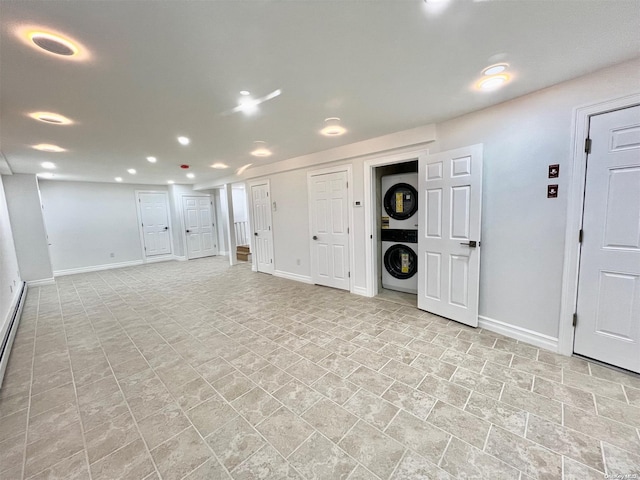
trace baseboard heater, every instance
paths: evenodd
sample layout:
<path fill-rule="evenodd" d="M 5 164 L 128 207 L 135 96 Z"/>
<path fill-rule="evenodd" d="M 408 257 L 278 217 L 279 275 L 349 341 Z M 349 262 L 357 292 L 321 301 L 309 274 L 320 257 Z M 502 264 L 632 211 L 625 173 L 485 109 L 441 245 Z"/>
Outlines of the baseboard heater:
<path fill-rule="evenodd" d="M 27 288 L 26 282 L 22 282 L 21 289 L 13 312 L 10 312 L 10 318 L 6 332 L 1 340 L 0 349 L 0 388 L 2 387 L 3 379 L 8 363 L 11 349 L 18 327 L 25 301 L 26 298 Z"/>

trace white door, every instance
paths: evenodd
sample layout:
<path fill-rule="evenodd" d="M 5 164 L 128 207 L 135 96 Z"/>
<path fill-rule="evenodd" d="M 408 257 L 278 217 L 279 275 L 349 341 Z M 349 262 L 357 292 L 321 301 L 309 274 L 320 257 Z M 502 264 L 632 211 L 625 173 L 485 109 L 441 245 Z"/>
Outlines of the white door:
<path fill-rule="evenodd" d="M 640 106 L 590 117 L 591 152 L 587 158 L 583 221 L 583 239 L 580 263 L 574 352 L 640 373 Z"/>
<path fill-rule="evenodd" d="M 272 243 L 271 212 L 271 204 L 269 194 L 269 184 L 265 183 L 251 186 L 251 193 L 253 216 L 253 242 L 252 253 L 255 257 L 257 270 L 260 272 L 274 274 Z"/>
<path fill-rule="evenodd" d="M 474 327 L 478 326 L 478 314 L 482 181 L 482 144 L 426 156 L 419 157 L 419 173 L 418 308 Z"/>
<path fill-rule="evenodd" d="M 215 255 L 217 254 L 217 246 L 215 242 L 215 235 L 212 218 L 212 202 L 210 196 L 183 196 L 183 206 L 187 253 L 188 259 L 192 259 Z"/>
<path fill-rule="evenodd" d="M 317 284 L 346 290 L 350 290 L 349 253 L 349 234 L 348 227 L 349 223 L 347 171 L 309 176 L 309 194 L 311 225 L 311 265 L 312 281 Z"/>
<path fill-rule="evenodd" d="M 162 255 L 166 255 L 171 253 L 171 245 L 169 231 L 168 203 L 167 194 L 163 192 L 139 192 L 138 197 L 140 218 L 145 255 L 147 257 Z"/>

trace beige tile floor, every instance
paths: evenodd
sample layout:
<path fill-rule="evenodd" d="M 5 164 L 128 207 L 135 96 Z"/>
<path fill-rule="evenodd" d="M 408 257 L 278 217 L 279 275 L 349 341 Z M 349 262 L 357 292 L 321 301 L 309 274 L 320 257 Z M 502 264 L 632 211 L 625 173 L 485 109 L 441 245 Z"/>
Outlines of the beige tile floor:
<path fill-rule="evenodd" d="M 247 264 L 229 268 L 223 257 L 186 262 L 173 262 L 59 278 L 57 285 L 30 289 L 0 399 L 0 479 L 17 479 L 341 479 L 602 479 L 606 474 L 640 474 L 640 379 L 574 358 L 562 357 L 485 331 L 468 328 L 401 304 L 298 283 L 251 272 Z"/>

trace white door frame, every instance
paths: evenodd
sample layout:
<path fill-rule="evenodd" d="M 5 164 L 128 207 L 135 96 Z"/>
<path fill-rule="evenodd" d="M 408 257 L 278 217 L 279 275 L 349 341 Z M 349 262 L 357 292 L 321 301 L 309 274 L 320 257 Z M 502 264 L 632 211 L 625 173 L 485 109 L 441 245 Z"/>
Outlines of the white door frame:
<path fill-rule="evenodd" d="M 422 148 L 421 149 L 410 151 L 404 153 L 375 158 L 364 162 L 364 186 L 365 216 L 365 237 L 366 241 L 365 248 L 366 284 L 364 295 L 368 297 L 373 297 L 379 294 L 377 277 L 379 276 L 377 258 L 377 251 L 374 247 L 378 241 L 379 233 L 376 227 L 376 190 L 374 169 L 378 167 L 408 162 L 413 161 L 417 161 L 421 155 L 426 155 L 429 153 L 428 149 Z"/>
<path fill-rule="evenodd" d="M 180 203 L 179 212 L 181 232 L 181 240 L 183 247 L 184 256 L 187 261 L 189 260 L 188 248 L 186 234 L 186 225 L 184 215 L 184 197 L 206 197 L 210 199 L 211 205 L 211 220 L 215 233 L 214 237 L 217 243 L 219 243 L 217 220 L 216 216 L 215 207 L 213 204 L 213 195 L 209 194 L 195 193 L 184 193 L 180 195 Z M 219 255 L 220 248 L 216 246 L 216 252 L 215 256 Z"/>
<path fill-rule="evenodd" d="M 568 179 L 568 199 L 563 272 L 562 290 L 558 340 L 558 353 L 565 355 L 572 355 L 573 351 L 575 328 L 573 324 L 573 315 L 576 311 L 577 303 L 578 275 L 580 255 L 579 231 L 582 227 L 582 220 L 584 205 L 584 194 L 586 174 L 586 162 L 585 141 L 589 132 L 589 121 L 591 116 L 640 104 L 640 93 L 581 107 L 574 109 L 574 130 L 572 136 L 572 161 L 569 166 Z"/>
<path fill-rule="evenodd" d="M 313 214 L 312 207 L 312 203 L 309 198 L 311 190 L 310 188 L 312 176 L 343 172 L 346 172 L 348 185 L 347 191 L 348 211 L 348 221 L 349 229 L 348 240 L 349 262 L 349 289 L 350 293 L 360 293 L 354 290 L 355 278 L 355 258 L 353 235 L 354 237 L 353 206 L 353 192 L 354 188 L 353 183 L 352 164 L 345 164 L 314 170 L 307 172 L 307 191 L 309 222 L 309 233 L 308 240 L 310 255 L 312 250 L 312 237 L 313 235 L 311 219 Z M 313 278 L 313 272 L 310 271 L 311 278 Z"/>
<path fill-rule="evenodd" d="M 168 192 L 163 190 L 135 190 L 135 198 L 139 232 L 142 257 L 143 263 L 150 263 L 158 261 L 163 261 L 174 258 L 173 249 L 172 221 Z M 165 255 L 160 255 L 154 256 L 150 259 L 147 257 L 145 247 L 144 234 L 142 224 L 142 219 L 141 204 L 139 195 L 147 193 L 154 194 L 163 194 L 165 199 L 169 232 L 169 244 L 170 252 Z"/>
<path fill-rule="evenodd" d="M 273 260 L 273 274 L 276 270 L 275 265 L 276 260 L 274 253 L 274 241 L 273 210 L 273 203 L 271 195 L 270 180 L 268 177 L 263 179 L 253 180 L 245 183 L 245 194 L 247 199 L 249 228 L 252 233 L 255 224 L 254 217 L 254 206 L 251 191 L 253 186 L 267 185 L 270 201 L 269 210 L 269 223 L 271 227 L 271 242 L 269 242 L 270 246 L 270 255 Z M 252 262 L 251 270 L 257 273 L 257 256 L 254 235 L 250 234 L 250 246 Z"/>

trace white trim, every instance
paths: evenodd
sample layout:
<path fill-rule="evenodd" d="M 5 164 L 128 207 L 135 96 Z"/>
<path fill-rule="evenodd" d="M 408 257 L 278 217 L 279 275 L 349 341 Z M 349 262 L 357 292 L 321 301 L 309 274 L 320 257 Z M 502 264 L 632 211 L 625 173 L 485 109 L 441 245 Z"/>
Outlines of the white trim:
<path fill-rule="evenodd" d="M 167 223 L 169 234 L 169 253 L 166 255 L 171 256 L 173 253 L 173 243 L 171 209 L 170 211 L 169 195 L 167 191 L 163 190 L 135 190 L 136 207 L 138 219 L 138 227 L 140 239 L 141 252 L 143 261 L 150 262 L 153 260 L 147 260 L 142 222 L 142 217 L 140 195 L 145 193 L 154 194 L 164 194 L 165 202 L 167 217 Z"/>
<path fill-rule="evenodd" d="M 270 257 L 273 261 L 270 272 L 265 271 L 261 273 L 271 274 L 275 275 L 276 269 L 275 270 L 276 261 L 275 256 L 273 214 L 273 204 L 270 183 L 270 178 L 263 178 L 263 179 L 245 182 L 245 190 L 247 198 L 248 213 L 247 217 L 249 222 L 250 231 L 253 231 L 254 221 L 254 207 L 251 189 L 256 186 L 266 185 L 269 199 L 269 216 L 268 221 L 271 228 L 271 238 L 269 243 L 270 247 Z M 258 272 L 257 255 L 252 254 L 256 251 L 254 235 L 250 235 L 250 244 L 252 271 Z"/>
<path fill-rule="evenodd" d="M 576 310 L 580 245 L 578 241 L 578 235 L 582 225 L 584 190 L 586 171 L 586 154 L 584 150 L 584 142 L 589 132 L 589 120 L 591 116 L 640 104 L 640 93 L 574 109 L 573 121 L 574 127 L 571 140 L 572 144 L 572 160 L 569 166 L 568 179 L 568 199 L 562 286 L 558 341 L 558 353 L 565 355 L 571 355 L 573 351 L 574 336 L 573 315 Z"/>
<path fill-rule="evenodd" d="M 82 273 L 88 273 L 98 271 L 121 268 L 141 265 L 144 263 L 143 260 L 137 260 L 133 261 L 115 263 L 83 267 L 61 270 L 54 271 L 54 277 L 70 275 Z"/>
<path fill-rule="evenodd" d="M 174 260 L 176 256 L 172 254 L 164 254 L 166 255 L 161 255 L 149 257 L 147 257 L 143 259 L 143 263 L 156 263 L 165 261 Z"/>
<path fill-rule="evenodd" d="M 28 286 L 26 282 L 21 282 L 21 289 L 16 291 L 9 310 L 4 321 L 0 335 L 0 387 L 2 386 L 12 347 L 20 322 L 28 291 Z M 6 343 L 3 348 L 3 344 L 6 339 Z"/>
<path fill-rule="evenodd" d="M 428 154 L 428 149 L 422 148 L 401 153 L 367 160 L 364 163 L 364 181 L 365 237 L 367 240 L 365 247 L 365 284 L 366 296 L 373 297 L 378 294 L 378 283 L 377 279 L 379 275 L 374 247 L 377 243 L 378 239 L 378 232 L 375 227 L 376 223 L 376 194 L 374 168 L 382 166 L 415 161 L 422 155 Z"/>
<path fill-rule="evenodd" d="M 187 261 L 187 260 L 186 256 L 182 256 L 174 255 L 172 256 L 173 260 L 180 261 Z"/>
<path fill-rule="evenodd" d="M 483 316 L 478 316 L 478 327 L 533 345 L 537 347 L 556 352 L 558 351 L 558 338 L 553 337 L 524 328 L 509 324 Z"/>
<path fill-rule="evenodd" d="M 56 283 L 54 276 L 49 278 L 27 281 L 26 282 L 29 287 L 36 287 L 48 285 L 52 285 Z M 55 277 L 55 272 L 53 272 Z"/>
<path fill-rule="evenodd" d="M 367 289 L 364 287 L 362 287 L 354 286 L 351 292 L 351 293 L 362 296 L 369 297 Z"/>
<path fill-rule="evenodd" d="M 277 277 L 283 278 L 308 284 L 314 284 L 310 276 L 308 276 L 287 272 L 278 270 L 274 270 L 273 275 Z"/>
<path fill-rule="evenodd" d="M 315 176 L 343 172 L 347 172 L 347 199 L 348 205 L 347 205 L 349 229 L 348 239 L 349 261 L 349 270 L 350 274 L 349 281 L 349 291 L 353 293 L 356 272 L 355 267 L 354 234 L 355 234 L 354 223 L 354 215 L 352 211 L 353 205 L 353 192 L 354 188 L 352 170 L 352 164 L 343 164 L 314 170 L 307 172 L 307 193 L 309 221 L 309 252 L 313 252 L 312 241 L 312 223 L 311 219 L 313 214 L 312 208 L 313 208 L 312 202 L 310 197 L 311 193 L 311 178 Z M 313 279 L 313 271 L 311 271 L 311 279 Z"/>

